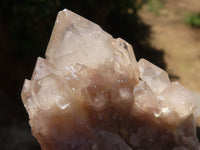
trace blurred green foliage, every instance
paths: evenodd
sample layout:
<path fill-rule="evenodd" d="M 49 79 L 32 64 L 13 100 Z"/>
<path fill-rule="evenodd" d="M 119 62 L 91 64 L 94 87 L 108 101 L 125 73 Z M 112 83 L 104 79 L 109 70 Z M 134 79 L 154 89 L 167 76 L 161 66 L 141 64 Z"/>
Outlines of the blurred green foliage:
<path fill-rule="evenodd" d="M 148 10 L 149 11 L 153 12 L 155 15 L 160 15 L 160 12 L 159 11 L 164 8 L 164 4 L 163 1 L 159 0 L 147 0 Z"/>
<path fill-rule="evenodd" d="M 194 14 L 190 14 L 190 15 L 186 17 L 185 22 L 187 24 L 193 27 L 200 27 L 200 13 L 192 13 Z"/>

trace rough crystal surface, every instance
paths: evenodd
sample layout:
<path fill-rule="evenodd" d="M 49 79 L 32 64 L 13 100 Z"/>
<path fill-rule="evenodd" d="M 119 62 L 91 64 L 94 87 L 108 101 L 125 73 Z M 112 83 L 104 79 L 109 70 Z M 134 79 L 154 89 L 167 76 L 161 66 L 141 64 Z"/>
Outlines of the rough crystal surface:
<path fill-rule="evenodd" d="M 70 11 L 65 9 L 58 14 L 57 18 L 46 53 L 46 59 L 38 58 L 31 80 L 25 80 L 22 92 L 22 99 L 26 109 L 28 111 L 33 135 L 36 137 L 43 150 L 128 150 L 199 150 L 199 143 L 196 134 L 196 123 L 199 123 L 199 111 L 200 103 L 186 89 L 176 82 L 171 83 L 166 72 L 144 59 L 137 62 L 133 52 L 132 46 L 122 39 L 115 39 L 95 24 Z"/>

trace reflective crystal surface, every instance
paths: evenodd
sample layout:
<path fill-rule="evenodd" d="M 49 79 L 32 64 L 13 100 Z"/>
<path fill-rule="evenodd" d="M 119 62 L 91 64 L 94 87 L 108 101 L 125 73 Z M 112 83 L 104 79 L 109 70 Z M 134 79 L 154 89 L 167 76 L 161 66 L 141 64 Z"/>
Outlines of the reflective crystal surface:
<path fill-rule="evenodd" d="M 199 150 L 199 142 L 196 136 L 196 125 L 199 124 L 199 113 L 200 103 L 192 94 L 177 82 L 170 82 L 168 74 L 163 70 L 144 59 L 142 59 L 137 62 L 131 45 L 120 38 L 115 39 L 95 24 L 66 9 L 58 13 L 58 14 L 49 44 L 46 53 L 46 59 L 39 57 L 36 64 L 31 80 L 25 80 L 22 92 L 22 99 L 25 107 L 29 115 L 32 132 L 40 144 L 43 150 L 148 150 Z"/>

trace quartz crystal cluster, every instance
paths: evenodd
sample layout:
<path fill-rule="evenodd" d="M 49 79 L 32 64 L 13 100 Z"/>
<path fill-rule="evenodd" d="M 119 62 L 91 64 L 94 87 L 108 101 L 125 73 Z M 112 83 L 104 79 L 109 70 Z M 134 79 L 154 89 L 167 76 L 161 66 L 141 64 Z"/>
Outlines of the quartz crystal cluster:
<path fill-rule="evenodd" d="M 25 80 L 22 92 L 22 97 L 24 105 L 29 115 L 32 132 L 40 144 L 43 150 L 148 150 L 199 150 L 199 143 L 196 133 L 196 126 L 200 125 L 199 116 L 199 104 L 192 94 L 177 82 L 170 82 L 168 75 L 166 72 L 144 59 L 136 61 L 132 46 L 120 38 L 115 39 L 110 35 L 104 31 L 97 25 L 78 15 L 66 9 L 59 12 L 55 24 L 49 44 L 46 53 L 46 59 L 38 57 L 36 65 L 31 80 Z"/>

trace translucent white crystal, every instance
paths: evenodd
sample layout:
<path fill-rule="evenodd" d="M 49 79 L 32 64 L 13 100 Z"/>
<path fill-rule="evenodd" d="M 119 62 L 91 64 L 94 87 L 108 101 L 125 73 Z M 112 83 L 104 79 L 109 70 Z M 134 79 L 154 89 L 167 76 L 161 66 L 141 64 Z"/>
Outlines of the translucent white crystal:
<path fill-rule="evenodd" d="M 156 109 L 157 109 L 159 104 L 157 99 L 156 98 L 154 94 L 150 88 L 145 81 L 140 81 L 134 88 L 133 93 L 135 97 L 135 104 L 140 106 L 141 111 L 142 111 L 146 112 L 151 113 L 153 114 Z"/>
<path fill-rule="evenodd" d="M 113 54 L 112 47 L 110 41 L 112 36 L 103 31 L 99 26 L 72 12 L 68 10 L 63 11 L 59 12 L 53 31 L 49 44 L 47 49 L 46 54 L 47 59 L 51 61 L 58 69 L 62 70 L 69 66 L 77 63 L 85 65 L 89 67 L 97 67 L 98 64 L 105 63 L 105 59 L 111 59 Z"/>
<path fill-rule="evenodd" d="M 171 83 L 166 72 L 144 59 L 137 62 L 131 45 L 120 38 L 115 39 L 110 35 L 102 30 L 99 26 L 66 9 L 59 12 L 46 53 L 46 59 L 38 58 L 31 80 L 25 80 L 22 92 L 22 96 L 23 102 L 29 114 L 31 128 L 34 135 L 41 145 L 43 150 L 111 150 L 131 150 L 135 149 L 156 150 L 169 150 L 167 149 L 180 150 L 188 149 L 195 150 L 199 150 L 199 143 L 196 136 L 196 122 L 200 117 L 200 104 L 196 98 L 189 92 L 176 82 Z"/>
<path fill-rule="evenodd" d="M 172 82 L 162 93 L 163 98 L 170 108 L 172 108 L 179 114 L 180 118 L 186 117 L 191 114 L 195 106 L 192 96 L 186 89 L 177 82 Z"/>
<path fill-rule="evenodd" d="M 140 76 L 142 80 L 146 81 L 149 86 L 153 91 L 154 93 L 158 95 L 159 94 L 168 86 L 170 82 L 168 74 L 163 70 L 156 66 L 144 59 L 140 59 L 138 63 L 139 64 Z"/>
<path fill-rule="evenodd" d="M 52 73 L 56 73 L 56 71 L 53 67 L 46 59 L 39 57 L 38 57 L 35 67 L 32 77 L 31 81 L 32 80 L 36 81 L 43 78 Z"/>

